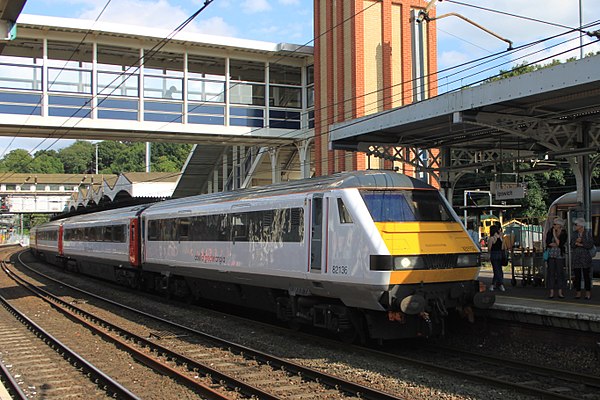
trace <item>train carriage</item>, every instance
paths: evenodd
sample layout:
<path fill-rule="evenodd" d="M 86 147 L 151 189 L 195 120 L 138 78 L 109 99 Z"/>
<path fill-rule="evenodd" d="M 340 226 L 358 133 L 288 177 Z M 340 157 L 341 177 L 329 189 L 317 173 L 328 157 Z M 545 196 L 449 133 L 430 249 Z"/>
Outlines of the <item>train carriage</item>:
<path fill-rule="evenodd" d="M 57 264 L 59 258 L 63 255 L 62 228 L 62 222 L 53 221 L 38 227 L 33 227 L 30 232 L 30 247 L 37 256 L 43 258 L 53 264 Z"/>
<path fill-rule="evenodd" d="M 139 215 L 146 205 L 80 215 L 62 221 L 63 243 L 63 265 L 68 268 L 104 278 L 129 284 L 134 282 L 133 277 L 137 278 L 136 274 L 132 273 L 130 269 L 140 267 L 139 220 Z"/>

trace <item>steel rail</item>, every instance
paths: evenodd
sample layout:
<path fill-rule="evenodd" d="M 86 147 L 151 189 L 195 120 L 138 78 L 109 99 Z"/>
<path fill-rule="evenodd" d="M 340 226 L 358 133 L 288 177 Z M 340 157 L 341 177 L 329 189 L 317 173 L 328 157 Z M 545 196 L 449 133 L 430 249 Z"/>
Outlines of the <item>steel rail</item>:
<path fill-rule="evenodd" d="M 5 267 L 5 272 L 14 280 L 58 310 L 93 332 L 112 342 L 117 346 L 128 352 L 137 360 L 150 368 L 173 378 L 210 399 L 228 399 L 230 398 L 197 381 L 181 373 L 175 369 L 155 358 L 150 356 L 130 345 L 127 341 L 132 341 L 140 346 L 149 348 L 156 353 L 180 361 L 187 366 L 190 371 L 196 368 L 204 371 L 205 375 L 209 375 L 218 381 L 227 382 L 227 386 L 232 390 L 241 389 L 245 394 L 271 400 L 278 399 L 262 391 L 226 375 L 178 354 L 96 316 L 66 302 L 46 291 L 24 280 Z M 126 341 L 109 334 L 111 330 L 119 336 L 125 337 Z"/>
<path fill-rule="evenodd" d="M 523 394 L 534 395 L 546 400 L 579 400 L 579 397 L 574 397 L 543 389 L 529 386 L 479 374 L 461 370 L 462 365 L 456 368 L 452 368 L 406 356 L 397 355 L 371 349 L 368 349 L 368 352 L 393 361 L 400 361 L 408 363 L 434 371 L 461 378 L 464 378 L 500 388 L 503 389 L 509 389 Z"/>
<path fill-rule="evenodd" d="M 571 380 L 574 382 L 582 384 L 600 389 L 600 377 L 586 374 L 572 372 L 568 370 L 549 367 L 536 364 L 527 363 L 512 359 L 473 352 L 466 350 L 459 349 L 438 345 L 430 345 L 429 351 L 435 349 L 452 352 L 459 355 L 476 359 L 482 359 L 497 363 L 504 366 L 509 366 L 526 370 L 534 370 L 538 373 L 543 373 L 551 376 L 555 376 L 565 380 Z"/>
<path fill-rule="evenodd" d="M 22 251 L 18 256 L 19 262 L 33 272 L 49 280 L 78 292 L 113 305 L 181 330 L 185 332 L 194 334 L 218 344 L 221 348 L 232 352 L 248 359 L 254 360 L 299 376 L 303 379 L 309 379 L 324 385 L 332 389 L 338 390 L 364 399 L 381 400 L 398 400 L 398 397 L 375 389 L 306 367 L 296 363 L 247 347 L 177 323 L 116 302 L 70 285 L 48 276 L 30 267 L 21 258 Z M 166 348 L 160 351 L 169 352 Z M 196 362 L 190 359 L 190 363 Z M 143 337 L 141 340 L 146 341 Z"/>
<path fill-rule="evenodd" d="M 2 378 L 3 383 L 5 383 L 5 387 L 13 399 L 27 400 L 28 398 L 26 394 L 22 390 L 8 369 L 4 365 L 4 364 L 0 362 L 0 366 Z"/>
<path fill-rule="evenodd" d="M 10 304 L 4 297 L 0 295 L 0 302 L 5 308 L 34 333 L 46 341 L 60 354 L 68 361 L 72 364 L 77 364 L 90 373 L 91 377 L 98 378 L 98 386 L 105 385 L 108 393 L 115 394 L 118 398 L 127 399 L 142 400 L 126 388 L 104 373 L 84 358 L 54 337 Z"/>

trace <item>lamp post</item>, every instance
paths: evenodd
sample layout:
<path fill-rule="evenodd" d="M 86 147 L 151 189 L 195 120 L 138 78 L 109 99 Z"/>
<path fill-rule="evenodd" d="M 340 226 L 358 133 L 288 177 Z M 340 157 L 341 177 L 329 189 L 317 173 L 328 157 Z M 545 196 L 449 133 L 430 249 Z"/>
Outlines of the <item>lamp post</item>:
<path fill-rule="evenodd" d="M 579 0 L 579 24 L 580 32 L 579 30 L 580 42 L 580 59 L 583 59 L 584 55 L 583 54 L 583 34 L 582 30 L 583 24 L 582 2 L 584 0 Z"/>

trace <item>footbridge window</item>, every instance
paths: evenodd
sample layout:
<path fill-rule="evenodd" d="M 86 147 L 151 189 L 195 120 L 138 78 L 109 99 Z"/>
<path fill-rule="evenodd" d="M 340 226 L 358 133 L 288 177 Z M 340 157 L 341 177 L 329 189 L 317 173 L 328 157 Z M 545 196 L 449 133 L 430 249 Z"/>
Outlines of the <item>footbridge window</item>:
<path fill-rule="evenodd" d="M 232 59 L 230 62 L 230 101 L 232 105 L 231 112 L 230 124 L 235 126 L 264 127 L 264 107 L 266 103 L 265 94 L 265 64 L 260 62 L 236 60 Z"/>
<path fill-rule="evenodd" d="M 49 93 L 48 100 L 48 115 L 53 116 L 87 118 L 91 117 L 92 107 L 92 69 L 93 49 L 91 44 L 81 44 L 77 51 L 73 51 L 72 43 L 52 40 L 48 40 L 48 89 Z"/>
<path fill-rule="evenodd" d="M 196 55 L 188 55 L 188 86 L 187 90 L 188 106 L 188 123 L 219 125 L 225 125 L 226 60 L 224 58 Z"/>
<path fill-rule="evenodd" d="M 145 110 L 143 119 L 147 121 L 172 122 L 182 123 L 183 119 L 183 85 L 184 75 L 183 71 L 184 63 L 184 59 L 182 54 L 171 53 L 167 52 L 159 52 L 153 54 L 147 59 L 145 59 L 144 78 L 143 84 L 145 101 L 144 106 Z"/>
<path fill-rule="evenodd" d="M 98 118 L 103 119 L 138 120 L 139 99 L 139 50 L 130 49 L 116 46 L 100 45 L 97 48 L 97 63 Z"/>

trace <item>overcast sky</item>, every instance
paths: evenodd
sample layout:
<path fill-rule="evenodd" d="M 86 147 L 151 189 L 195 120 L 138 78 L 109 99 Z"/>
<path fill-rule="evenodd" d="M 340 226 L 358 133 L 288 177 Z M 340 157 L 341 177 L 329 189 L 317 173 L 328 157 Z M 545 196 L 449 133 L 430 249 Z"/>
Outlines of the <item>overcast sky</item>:
<path fill-rule="evenodd" d="M 507 43 L 455 16 L 449 16 L 438 20 L 438 63 L 441 92 L 453 89 L 461 85 L 472 83 L 497 73 L 499 69 L 509 69 L 516 63 L 531 62 L 546 64 L 553 58 L 565 59 L 574 56 L 579 56 L 579 39 L 577 34 L 563 35 L 554 40 L 513 52 L 507 52 Z M 535 41 L 564 33 L 579 26 L 579 9 L 583 9 L 583 25 L 593 23 L 600 19 L 600 0 L 464 0 L 460 2 L 445 0 L 435 5 L 438 16 L 449 13 L 458 13 L 502 37 L 513 42 L 513 47 L 518 49 Z M 188 26 L 187 31 L 274 42 L 283 42 L 312 45 L 313 33 L 313 0 L 215 0 Z M 172 29 L 179 25 L 204 4 L 204 0 L 111 0 L 99 21 Z M 28 0 L 22 13 L 29 14 L 96 20 L 108 1 L 104 0 Z M 445 71 L 449 68 L 501 52 L 498 59 L 473 69 L 466 70 L 470 65 Z M 15 148 L 33 149 L 42 139 L 17 139 L 10 146 L 9 151 Z M 600 47 L 597 42 L 585 47 L 585 53 L 600 51 Z M 0 138 L 0 155 L 4 152 L 10 138 Z M 600 30 L 600 25 L 592 25 L 587 31 Z M 592 39 L 586 36 L 583 44 L 590 44 Z M 70 143 L 62 141 L 53 148 Z M 488 8 L 491 12 L 477 7 Z"/>

